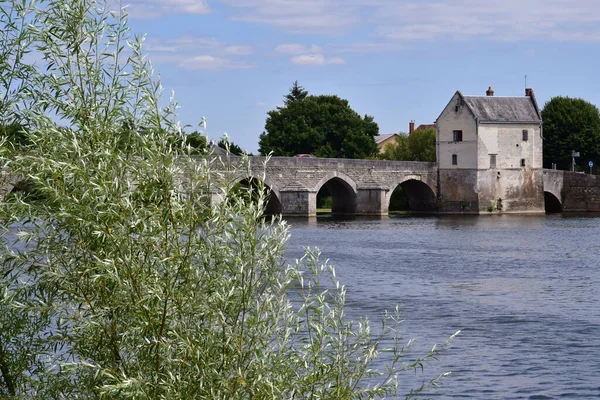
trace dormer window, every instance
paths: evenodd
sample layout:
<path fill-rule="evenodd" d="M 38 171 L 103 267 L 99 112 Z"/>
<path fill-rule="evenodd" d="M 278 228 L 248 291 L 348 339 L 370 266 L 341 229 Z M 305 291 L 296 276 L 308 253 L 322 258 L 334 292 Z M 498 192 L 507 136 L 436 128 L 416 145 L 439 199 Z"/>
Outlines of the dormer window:
<path fill-rule="evenodd" d="M 458 142 L 462 141 L 463 140 L 462 135 L 462 130 L 454 130 L 453 133 L 453 141 Z"/>

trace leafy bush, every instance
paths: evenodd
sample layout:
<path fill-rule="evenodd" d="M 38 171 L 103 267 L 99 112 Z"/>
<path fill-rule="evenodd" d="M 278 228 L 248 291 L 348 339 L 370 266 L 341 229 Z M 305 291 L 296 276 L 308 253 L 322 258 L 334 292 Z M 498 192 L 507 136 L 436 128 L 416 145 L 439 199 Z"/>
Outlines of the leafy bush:
<path fill-rule="evenodd" d="M 396 393 L 398 372 L 422 367 L 423 362 L 438 355 L 443 346 L 416 360 L 404 363 L 397 311 L 387 317 L 381 335 L 392 334 L 394 345 L 389 349 L 380 348 L 382 338 L 373 336 L 368 322 L 352 323 L 344 318 L 345 289 L 335 280 L 332 268 L 320 262 L 318 251 L 307 251 L 305 258 L 289 266 L 283 255 L 288 232 L 284 221 L 262 218 L 266 200 L 264 186 L 233 201 L 210 201 L 231 192 L 240 176 L 247 176 L 247 157 L 236 167 L 216 157 L 199 157 L 185 142 L 174 115 L 174 102 L 161 106 L 161 89 L 141 51 L 141 39 L 130 39 L 124 13 L 111 14 L 103 5 L 89 0 L 51 1 L 36 9 L 33 4 L 3 1 L 3 25 L 14 34 L 2 43 L 4 55 L 18 54 L 23 43 L 29 43 L 46 63 L 38 70 L 22 63 L 23 57 L 3 57 L 13 63 L 2 67 L 3 78 L 12 74 L 21 84 L 2 87 L 11 111 L 2 114 L 4 124 L 14 112 L 25 122 L 29 151 L 16 153 L 2 145 L 1 169 L 28 178 L 43 202 L 17 192 L 0 204 L 0 216 L 3 222 L 0 292 L 0 397 L 56 399 L 63 398 L 151 399 L 230 398 L 369 398 Z M 389 369 L 382 375 L 370 369 L 372 360 L 383 352 L 389 353 Z"/>

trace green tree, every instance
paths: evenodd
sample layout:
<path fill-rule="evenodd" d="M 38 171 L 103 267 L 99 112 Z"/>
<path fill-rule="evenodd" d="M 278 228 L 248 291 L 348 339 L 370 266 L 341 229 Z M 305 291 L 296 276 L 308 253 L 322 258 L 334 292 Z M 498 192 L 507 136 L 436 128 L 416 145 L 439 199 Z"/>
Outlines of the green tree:
<path fill-rule="evenodd" d="M 267 195 L 260 176 L 249 189 L 251 196 L 238 195 L 227 201 L 210 202 L 213 194 L 224 199 L 248 167 L 248 158 L 242 158 L 239 166 L 221 164 L 218 157 L 197 157 L 186 144 L 174 115 L 175 103 L 159 108 L 161 85 L 152 78 L 151 68 L 141 50 L 141 40 L 129 37 L 125 14 L 112 14 L 106 4 L 86 0 L 52 1 L 24 16 L 25 27 L 47 65 L 26 77 L 27 109 L 16 105 L 9 111 L 24 120 L 31 146 L 20 154 L 0 145 L 0 169 L 28 178 L 46 199 L 40 203 L 18 193 L 0 202 L 0 327 L 0 397 L 15 399 L 175 399 L 324 398 L 347 399 L 395 395 L 398 372 L 416 370 L 444 348 L 436 348 L 424 357 L 404 364 L 397 311 L 386 318 L 382 338 L 391 333 L 390 352 L 382 352 L 383 341 L 372 334 L 367 320 L 355 325 L 344 317 L 345 288 L 336 282 L 331 267 L 320 261 L 318 251 L 308 251 L 305 257 L 288 266 L 283 253 L 289 235 L 285 223 L 262 218 Z M 372 361 L 382 353 L 389 356 L 389 367 L 382 375 L 372 370 Z M 20 0 L 2 2 L 3 19 L 24 3 Z M 0 70 L 3 85 L 18 69 Z M 22 26 L 6 20 L 3 26 L 10 31 Z"/>
<path fill-rule="evenodd" d="M 417 129 L 410 135 L 402 133 L 396 138 L 396 142 L 386 145 L 383 152 L 380 157 L 384 159 L 403 161 L 411 161 L 436 162 L 436 132 L 434 128 Z"/>
<path fill-rule="evenodd" d="M 302 100 L 306 98 L 308 94 L 308 90 L 307 92 L 303 87 L 298 84 L 298 81 L 295 81 L 290 89 L 289 93 L 285 96 L 284 97 L 284 102 L 285 106 L 289 106 L 290 103 L 297 100 Z"/>
<path fill-rule="evenodd" d="M 551 168 L 552 163 L 556 163 L 559 169 L 571 169 L 571 155 L 572 151 L 580 152 L 581 157 L 575 161 L 581 160 L 587 165 L 588 161 L 600 162 L 600 113 L 596 106 L 582 99 L 559 96 L 551 99 L 546 103 L 541 113 L 543 124 L 543 159 L 545 168 Z"/>
<path fill-rule="evenodd" d="M 218 145 L 219 147 L 230 151 L 230 153 L 236 155 L 241 156 L 245 153 L 246 153 L 242 148 L 233 142 L 230 142 L 227 138 L 223 138 L 219 140 Z"/>
<path fill-rule="evenodd" d="M 374 156 L 377 152 L 377 148 L 374 138 L 378 132 L 378 127 L 371 116 L 366 115 L 362 117 L 350 108 L 348 101 L 335 96 L 326 95 L 310 96 L 290 102 L 287 106 L 269 112 L 266 122 L 265 131 L 260 135 L 259 144 L 259 153 L 265 155 L 271 152 L 278 156 L 292 156 L 299 153 L 311 153 L 319 157 L 344 158 L 363 158 Z"/>
<path fill-rule="evenodd" d="M 394 142 L 386 144 L 383 151 L 379 157 L 383 159 L 390 160 L 407 161 L 411 160 L 412 156 L 409 148 L 409 144 L 408 135 L 405 133 L 399 133 Z"/>
<path fill-rule="evenodd" d="M 14 123 L 7 125 L 0 125 L 0 140 L 3 140 L 4 145 L 18 151 L 23 150 L 26 146 L 30 144 L 26 134 L 26 130 L 19 123 Z"/>
<path fill-rule="evenodd" d="M 208 145 L 207 140 L 205 135 L 196 131 L 192 132 L 192 133 L 185 135 L 184 143 L 194 149 L 196 153 L 201 153 L 206 151 Z"/>

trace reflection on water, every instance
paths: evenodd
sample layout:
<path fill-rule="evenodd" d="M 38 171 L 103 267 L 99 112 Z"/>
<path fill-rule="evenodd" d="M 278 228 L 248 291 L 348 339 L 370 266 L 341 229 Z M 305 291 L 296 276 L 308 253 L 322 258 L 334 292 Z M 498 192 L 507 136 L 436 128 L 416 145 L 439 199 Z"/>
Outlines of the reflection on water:
<path fill-rule="evenodd" d="M 301 256 L 303 246 L 318 246 L 335 267 L 339 278 L 348 288 L 348 312 L 354 319 L 365 314 L 377 322 L 383 312 L 399 304 L 405 320 L 404 333 L 406 338 L 418 338 L 415 353 L 423 353 L 434 343 L 440 343 L 457 329 L 464 330 L 448 352 L 438 361 L 426 367 L 427 377 L 404 376 L 402 383 L 409 387 L 421 379 L 430 378 L 442 371 L 453 370 L 452 378 L 446 379 L 442 388 L 429 394 L 436 398 L 513 399 L 600 398 L 600 385 L 597 380 L 600 375 L 600 270 L 600 216 L 580 215 L 526 216 L 504 215 L 482 216 L 446 216 L 362 218 L 320 218 L 289 220 L 292 235 L 288 253 L 289 258 Z"/>

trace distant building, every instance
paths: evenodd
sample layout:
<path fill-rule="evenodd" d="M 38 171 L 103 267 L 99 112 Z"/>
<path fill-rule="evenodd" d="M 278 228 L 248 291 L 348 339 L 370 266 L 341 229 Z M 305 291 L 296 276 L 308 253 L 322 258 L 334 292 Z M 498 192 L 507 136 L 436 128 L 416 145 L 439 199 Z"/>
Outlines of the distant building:
<path fill-rule="evenodd" d="M 394 144 L 396 140 L 396 138 L 400 136 L 399 135 L 395 133 L 391 134 L 385 134 L 379 135 L 374 138 L 377 144 L 379 153 L 383 153 L 386 145 L 389 144 Z"/>
<path fill-rule="evenodd" d="M 435 123 L 433 124 L 423 124 L 419 125 L 415 130 L 415 122 L 411 120 L 409 124 L 409 132 L 408 130 L 409 135 L 413 133 L 415 131 L 424 130 L 428 128 L 430 128 L 435 129 L 436 127 Z"/>
<path fill-rule="evenodd" d="M 544 212 L 544 202 L 542 160 L 542 126 L 541 115 L 532 89 L 526 89 L 525 96 L 495 97 L 491 86 L 484 96 L 466 96 L 457 91 L 436 121 L 437 159 L 439 170 L 439 193 L 448 212 L 460 211 L 477 213 L 490 211 L 519 212 Z"/>
<path fill-rule="evenodd" d="M 421 124 L 414 130 L 417 131 L 429 129 L 434 129 L 435 131 L 436 125 L 437 124 Z"/>

